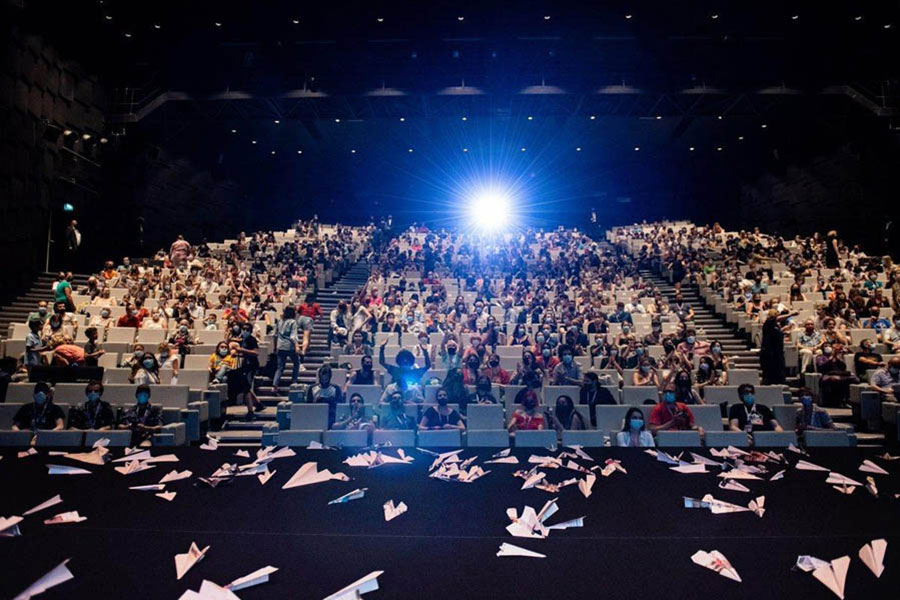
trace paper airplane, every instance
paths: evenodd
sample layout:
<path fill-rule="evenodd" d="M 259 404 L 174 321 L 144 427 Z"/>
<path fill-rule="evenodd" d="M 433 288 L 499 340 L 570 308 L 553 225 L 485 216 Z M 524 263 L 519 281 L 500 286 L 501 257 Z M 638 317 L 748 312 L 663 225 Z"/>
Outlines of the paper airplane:
<path fill-rule="evenodd" d="M 266 583 L 269 579 L 269 575 L 280 570 L 272 566 L 266 566 L 233 581 L 225 587 L 232 591 L 234 591 Z"/>
<path fill-rule="evenodd" d="M 42 593 L 49 589 L 74 578 L 74 576 L 66 566 L 70 559 L 66 559 L 27 588 L 15 597 L 14 600 L 28 600 L 33 597 Z"/>
<path fill-rule="evenodd" d="M 244 458 L 250 458 L 249 452 L 244 449 L 243 449 L 236 451 L 233 456 L 236 456 Z"/>
<path fill-rule="evenodd" d="M 783 478 L 786 471 L 787 470 L 782 470 L 773 475 L 769 480 L 770 482 L 777 481 Z"/>
<path fill-rule="evenodd" d="M 809 455 L 804 451 L 799 448 L 794 444 L 790 443 L 787 449 L 792 452 L 803 455 Z"/>
<path fill-rule="evenodd" d="M 208 580 L 203 580 L 199 591 L 187 590 L 179 597 L 179 600 L 241 600 L 231 590 L 220 586 Z"/>
<path fill-rule="evenodd" d="M 21 459 L 30 456 L 37 454 L 37 450 L 34 448 L 29 448 L 29 449 L 25 451 L 21 451 L 17 453 L 17 458 Z"/>
<path fill-rule="evenodd" d="M 722 514 L 740 512 L 754 512 L 757 516 L 762 517 L 765 511 L 764 506 L 765 497 L 761 496 L 751 501 L 748 507 L 726 502 L 716 499 L 710 494 L 705 494 L 701 500 L 683 496 L 684 508 L 697 508 L 708 509 L 714 514 Z"/>
<path fill-rule="evenodd" d="M 566 468 L 575 471 L 588 474 L 592 471 L 580 465 L 572 460 L 570 460 L 563 466 Z M 612 468 L 615 469 L 615 467 Z"/>
<path fill-rule="evenodd" d="M 354 455 L 347 458 L 343 462 L 349 466 L 356 467 L 366 467 L 371 468 L 387 464 L 408 464 L 414 461 L 413 457 L 406 455 L 401 448 L 398 451 L 398 457 L 391 456 L 378 451 L 371 451 Z M 473 460 L 478 457 L 474 457 L 469 460 Z"/>
<path fill-rule="evenodd" d="M 130 452 L 126 450 L 126 454 L 122 457 L 111 461 L 116 463 L 121 462 L 142 461 L 151 458 L 151 452 L 148 450 L 137 450 Z"/>
<path fill-rule="evenodd" d="M 175 462 L 179 462 L 177 455 L 173 454 L 167 454 L 154 457 L 152 456 L 143 460 L 143 462 L 150 464 L 154 463 Z"/>
<path fill-rule="evenodd" d="M 128 475 L 150 469 L 155 468 L 155 465 L 150 465 L 145 462 L 141 462 L 137 460 L 128 462 L 125 466 L 114 467 L 114 470 L 123 475 Z"/>
<path fill-rule="evenodd" d="M 92 448 L 107 447 L 111 442 L 112 441 L 108 438 L 101 438 L 97 440 L 92 444 Z"/>
<path fill-rule="evenodd" d="M 44 521 L 44 525 L 66 524 L 69 523 L 76 523 L 85 521 L 87 518 L 79 515 L 78 511 L 70 511 L 68 512 L 60 513 L 51 518 Z"/>
<path fill-rule="evenodd" d="M 887 471 L 870 460 L 866 459 L 862 463 L 859 468 L 860 471 L 877 474 L 887 475 L 889 474 Z"/>
<path fill-rule="evenodd" d="M 90 452 L 80 453 L 67 453 L 63 454 L 64 458 L 95 465 L 104 465 L 108 457 L 109 450 L 101 445 Z"/>
<path fill-rule="evenodd" d="M 511 450 L 510 448 L 506 448 L 494 454 L 493 454 L 491 458 L 499 458 L 508 457 L 510 454 Z"/>
<path fill-rule="evenodd" d="M 546 477 L 545 473 L 538 471 L 533 474 L 527 478 L 520 489 L 528 489 L 535 486 L 539 482 Z"/>
<path fill-rule="evenodd" d="M 884 571 L 884 557 L 886 552 L 887 544 L 886 539 L 876 539 L 862 546 L 859 551 L 859 558 L 872 572 L 879 579 Z"/>
<path fill-rule="evenodd" d="M 201 551 L 194 541 L 192 543 L 187 553 L 175 555 L 176 576 L 179 581 L 184 575 L 189 570 L 204 557 L 210 546 L 207 546 Z"/>
<path fill-rule="evenodd" d="M 352 500 L 363 498 L 365 496 L 365 492 L 368 488 L 363 488 L 359 489 L 356 489 L 333 500 L 328 503 L 329 505 L 334 504 L 346 503 Z"/>
<path fill-rule="evenodd" d="M 706 464 L 700 463 L 698 464 L 685 464 L 673 467 L 670 467 L 669 471 L 670 470 L 685 474 L 690 474 L 707 473 Z"/>
<path fill-rule="evenodd" d="M 61 495 L 57 494 L 57 495 L 50 499 L 23 513 L 23 516 L 27 516 L 53 506 L 57 504 L 62 503 Z"/>
<path fill-rule="evenodd" d="M 328 470 L 318 471 L 316 462 L 306 462 L 281 488 L 286 489 L 319 483 L 334 479 L 342 481 L 349 481 L 349 477 L 342 473 L 332 473 Z"/>
<path fill-rule="evenodd" d="M 690 452 L 694 463 L 697 464 L 703 464 L 709 466 L 723 467 L 722 463 L 707 458 L 694 452 Z"/>
<path fill-rule="evenodd" d="M 828 471 L 830 470 L 820 466 L 809 462 L 804 460 L 799 460 L 796 465 L 796 469 L 801 470 L 824 471 Z"/>
<path fill-rule="evenodd" d="M 748 508 L 753 512 L 760 518 L 764 515 L 765 510 L 764 506 L 765 500 L 765 496 L 760 496 L 753 500 L 749 503 Z"/>
<path fill-rule="evenodd" d="M 806 572 L 810 572 L 821 567 L 830 565 L 829 562 L 817 558 L 810 555 L 799 555 L 794 568 Z"/>
<path fill-rule="evenodd" d="M 576 454 L 581 459 L 593 462 L 595 460 L 584 451 L 582 446 L 575 445 L 567 446 L 567 447 L 572 449 Z"/>
<path fill-rule="evenodd" d="M 165 484 L 159 483 L 161 484 L 156 484 L 133 486 L 128 487 L 130 490 L 141 491 L 161 491 L 165 489 Z"/>
<path fill-rule="evenodd" d="M 884 454 L 878 456 L 878 458 L 885 460 L 891 461 L 900 459 L 900 456 L 895 456 L 888 454 L 890 453 L 885 452 Z"/>
<path fill-rule="evenodd" d="M 506 512 L 508 517 L 512 522 L 506 528 L 511 535 L 518 537 L 541 539 L 545 538 L 548 534 L 548 530 L 543 524 L 543 520 L 539 514 L 530 506 L 525 506 L 520 517 L 514 508 L 508 508 Z M 552 500 L 544 508 L 541 512 L 553 514 L 556 511 L 555 504 Z"/>
<path fill-rule="evenodd" d="M 562 466 L 562 461 L 555 457 L 545 456 L 531 455 L 528 460 L 528 464 L 536 464 L 546 468 L 558 468 Z"/>
<path fill-rule="evenodd" d="M 322 600 L 359 600 L 363 594 L 379 589 L 377 579 L 384 571 L 374 571 L 364 577 L 354 582 L 335 593 Z"/>
<path fill-rule="evenodd" d="M 718 474 L 718 478 L 731 479 L 758 480 L 762 479 L 761 478 L 747 471 L 740 469 L 731 469 L 731 470 Z"/>
<path fill-rule="evenodd" d="M 719 483 L 719 488 L 732 491 L 747 492 L 751 490 L 742 484 L 735 480 L 725 480 Z"/>
<path fill-rule="evenodd" d="M 863 484 L 859 482 L 835 472 L 831 471 L 826 481 L 827 484 L 840 485 L 858 486 L 862 486 Z"/>
<path fill-rule="evenodd" d="M 155 496 L 170 502 L 174 499 L 177 493 L 173 491 L 169 491 L 167 492 L 163 492 L 155 494 Z"/>
<path fill-rule="evenodd" d="M 579 518 L 570 520 L 552 525 L 547 526 L 547 530 L 562 530 L 570 528 L 579 527 L 583 527 L 584 517 Z"/>
<path fill-rule="evenodd" d="M 506 464 L 519 464 L 518 458 L 514 456 L 507 456 L 489 460 L 485 460 L 485 464 L 491 463 Z"/>
<path fill-rule="evenodd" d="M 443 463 L 452 457 L 456 457 L 457 462 L 459 460 L 457 455 L 462 452 L 462 449 L 454 451 L 438 454 L 429 469 L 431 471 L 437 468 Z"/>
<path fill-rule="evenodd" d="M 267 483 L 276 472 L 277 471 L 270 471 L 267 469 L 262 473 L 257 475 L 258 478 L 261 484 L 264 485 Z"/>
<path fill-rule="evenodd" d="M 257 459 L 265 458 L 272 459 L 287 458 L 296 456 L 296 453 L 292 449 L 288 447 L 284 447 L 276 450 L 273 447 L 261 455 L 260 457 L 261 451 L 257 451 Z"/>
<path fill-rule="evenodd" d="M 875 497 L 877 498 L 879 494 L 878 493 L 878 489 L 875 482 L 874 478 L 871 476 L 867 476 L 866 480 L 867 482 L 865 486 L 868 491 Z"/>
<path fill-rule="evenodd" d="M 176 470 L 172 470 L 166 475 L 161 479 L 159 483 L 164 484 L 170 482 L 176 481 L 189 478 L 192 476 L 192 472 L 189 470 L 187 470 L 180 472 Z"/>
<path fill-rule="evenodd" d="M 856 491 L 856 486 L 849 486 L 844 484 L 840 486 L 836 485 L 832 486 L 835 490 L 847 495 L 849 495 Z"/>
<path fill-rule="evenodd" d="M 657 450 L 656 457 L 658 461 L 677 466 L 681 464 L 679 460 L 665 452 L 661 450 Z"/>
<path fill-rule="evenodd" d="M 586 498 L 590 497 L 592 492 L 592 488 L 596 480 L 596 475 L 587 475 L 586 478 L 578 481 L 578 488 Z"/>
<path fill-rule="evenodd" d="M 0 537 L 11 537 L 20 536 L 21 532 L 18 525 L 24 518 L 20 516 L 12 516 L 10 517 L 0 517 Z"/>
<path fill-rule="evenodd" d="M 842 600 L 844 599 L 844 590 L 847 572 L 850 564 L 850 559 L 847 555 L 833 560 L 828 564 L 815 569 L 813 572 L 813 576 L 827 587 Z"/>
<path fill-rule="evenodd" d="M 402 501 L 395 506 L 393 500 L 389 500 L 383 505 L 385 521 L 390 521 L 404 513 L 407 512 L 407 505 Z"/>
<path fill-rule="evenodd" d="M 86 474 L 89 475 L 93 473 L 88 470 L 80 468 L 62 465 L 48 464 L 48 475 L 82 475 Z"/>
<path fill-rule="evenodd" d="M 218 449 L 218 439 L 214 437 L 208 437 L 206 443 L 200 445 L 200 449 L 208 451 L 214 451 Z"/>
<path fill-rule="evenodd" d="M 723 576 L 738 582 L 742 581 L 738 573 L 730 563 L 725 556 L 718 551 L 714 550 L 707 552 L 700 550 L 690 557 L 694 563 L 714 571 Z"/>
<path fill-rule="evenodd" d="M 543 558 L 547 557 L 543 554 L 538 553 L 507 543 L 502 543 L 500 546 L 496 556 L 501 557 L 520 557 Z"/>
<path fill-rule="evenodd" d="M 606 459 L 605 464 L 604 471 L 611 467 L 618 471 L 622 472 L 623 474 L 627 474 L 627 470 L 622 466 L 620 460 L 612 459 Z M 598 468 L 595 465 L 594 469 Z"/>

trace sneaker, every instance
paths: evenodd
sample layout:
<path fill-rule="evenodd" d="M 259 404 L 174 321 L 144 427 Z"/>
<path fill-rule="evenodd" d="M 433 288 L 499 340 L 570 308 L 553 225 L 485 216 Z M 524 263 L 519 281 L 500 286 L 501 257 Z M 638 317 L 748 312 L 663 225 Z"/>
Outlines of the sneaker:
<path fill-rule="evenodd" d="M 305 366 L 301 363 L 298 368 L 298 371 L 303 372 L 307 370 Z"/>

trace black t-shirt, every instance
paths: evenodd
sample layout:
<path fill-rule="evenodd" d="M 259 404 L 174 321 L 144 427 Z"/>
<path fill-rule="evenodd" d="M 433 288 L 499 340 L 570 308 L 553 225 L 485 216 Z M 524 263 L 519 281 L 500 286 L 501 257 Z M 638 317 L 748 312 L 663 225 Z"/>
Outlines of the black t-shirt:
<path fill-rule="evenodd" d="M 85 354 L 94 354 L 99 351 L 99 343 L 89 341 L 84 344 L 84 350 Z M 85 366 L 89 366 L 94 367 L 98 366 L 98 357 L 86 357 L 84 362 Z"/>
<path fill-rule="evenodd" d="M 881 354 L 874 352 L 867 352 L 859 351 L 854 354 L 854 369 L 858 377 L 864 379 L 866 375 L 866 371 L 869 369 L 876 369 L 877 367 L 866 365 L 859 361 L 861 357 L 873 359 L 881 363 L 883 359 Z"/>
<path fill-rule="evenodd" d="M 774 429 L 772 422 L 774 419 L 774 415 L 770 408 L 759 403 L 755 403 L 752 409 L 747 408 L 745 404 L 741 403 L 730 406 L 728 420 L 737 419 L 739 428 L 746 431 L 749 416 L 752 431 L 766 431 Z"/>
<path fill-rule="evenodd" d="M 374 370 L 365 371 L 361 369 L 354 373 L 353 378 L 352 376 L 351 384 L 358 385 L 374 385 Z"/>
<path fill-rule="evenodd" d="M 52 429 L 56 427 L 57 420 L 61 419 L 65 421 L 65 416 L 61 408 L 48 400 L 44 405 L 39 407 L 32 402 L 21 406 L 12 419 L 14 423 L 20 430 Z"/>
<path fill-rule="evenodd" d="M 254 370 L 259 368 L 259 364 L 258 355 L 254 354 L 243 354 L 243 366 L 245 370 Z M 241 348 L 254 351 L 258 350 L 259 346 L 258 342 L 254 336 L 251 335 L 241 340 Z"/>
<path fill-rule="evenodd" d="M 90 403 L 86 402 L 80 407 L 73 407 L 70 412 L 69 419 L 69 427 L 73 429 L 97 429 L 105 427 L 112 427 L 115 421 L 115 417 L 112 409 L 109 403 L 101 400 L 92 407 Z"/>
<path fill-rule="evenodd" d="M 434 407 L 429 407 L 425 412 L 423 416 L 427 427 L 439 427 L 447 424 L 454 425 L 458 425 L 460 421 L 460 413 L 456 410 L 451 410 L 449 414 L 445 415 L 440 414 Z"/>

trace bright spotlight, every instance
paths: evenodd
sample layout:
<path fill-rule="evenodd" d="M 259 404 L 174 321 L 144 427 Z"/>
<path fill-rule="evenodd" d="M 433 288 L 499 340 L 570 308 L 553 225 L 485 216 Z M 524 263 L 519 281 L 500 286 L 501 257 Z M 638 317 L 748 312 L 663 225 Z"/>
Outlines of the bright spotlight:
<path fill-rule="evenodd" d="M 497 232 L 503 230 L 509 225 L 512 214 L 511 200 L 508 194 L 500 190 L 483 190 L 473 196 L 468 206 L 469 218 L 473 226 L 477 229 L 484 232 Z"/>

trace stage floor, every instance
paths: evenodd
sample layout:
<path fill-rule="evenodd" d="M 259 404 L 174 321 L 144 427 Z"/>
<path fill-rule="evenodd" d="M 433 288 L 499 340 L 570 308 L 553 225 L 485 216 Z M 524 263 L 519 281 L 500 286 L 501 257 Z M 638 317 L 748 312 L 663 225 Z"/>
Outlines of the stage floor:
<path fill-rule="evenodd" d="M 864 482 L 866 474 L 857 470 L 866 453 L 855 449 L 813 450 L 808 458 L 784 451 L 791 465 L 781 481 L 743 481 L 751 494 L 718 489 L 717 467 L 707 474 L 680 474 L 638 449 L 589 449 L 600 464 L 607 458 L 619 458 L 629 473 L 599 476 L 588 499 L 572 484 L 555 496 L 538 489 L 520 490 L 523 481 L 511 473 L 528 465 L 490 464 L 491 473 L 469 484 L 437 480 L 426 476 L 434 457 L 409 449 L 415 463 L 366 469 L 340 464 L 351 451 L 295 449 L 298 456 L 274 460 L 268 467 L 277 472 L 264 487 L 255 476 L 237 478 L 232 484 L 211 489 L 194 486 L 197 476 L 208 476 L 224 462 L 244 464 L 251 460 L 234 457 L 234 447 L 212 451 L 188 448 L 174 450 L 181 460 L 128 476 L 119 475 L 111 466 L 92 466 L 41 453 L 18 460 L 15 451 L 4 450 L 0 466 L 0 516 L 17 515 L 59 493 L 65 502 L 25 519 L 20 537 L 0 539 L 0 597 L 10 599 L 66 558 L 74 579 L 48 591 L 39 598 L 137 598 L 174 599 L 208 579 L 222 585 L 269 564 L 280 569 L 267 583 L 237 593 L 244 600 L 282 598 L 321 599 L 374 570 L 383 570 L 379 588 L 364 599 L 489 598 L 493 599 L 586 598 L 836 598 L 809 573 L 791 571 L 799 554 L 830 560 L 847 554 L 852 560 L 846 582 L 846 599 L 895 598 L 900 580 L 899 461 L 874 460 L 892 475 L 874 475 L 881 494 L 876 500 L 864 487 L 846 496 L 825 483 L 826 473 L 792 468 L 800 457 Z M 557 495 L 559 510 L 549 524 L 585 516 L 584 527 L 552 531 L 545 540 L 513 537 L 507 532 L 506 508 L 540 507 Z M 764 517 L 748 512 L 716 515 L 707 510 L 684 508 L 682 496 L 699 498 L 708 493 L 718 499 L 746 506 L 755 496 L 766 496 Z M 351 476 L 349 482 L 333 481 L 285 490 L 280 487 L 307 461 Z M 744 580 L 739 584 L 690 561 L 696 550 L 723 552 Z M 878 580 L 858 559 L 859 547 L 877 537 L 888 541 L 884 575 Z M 178 494 L 172 502 L 127 487 L 156 483 L 172 469 L 193 471 L 193 477 L 166 485 Z M 186 552 L 192 542 L 211 549 L 179 582 L 175 574 L 174 555 Z M 501 543 L 506 542 L 548 555 L 546 559 L 495 556 Z M 48 476 L 45 463 L 81 466 L 94 472 L 89 476 Z M 73 509 L 88 519 L 82 523 L 45 526 L 42 519 Z M 409 512 L 385 523 L 382 505 L 390 499 L 407 503 Z M 368 488 L 365 498 L 334 506 L 327 503 L 355 488 Z M 579 475 L 567 469 L 543 469 L 552 483 Z M 460 457 L 478 456 L 480 465 L 495 449 L 464 449 Z M 550 455 L 545 449 L 511 451 L 524 463 L 531 454 Z M 153 455 L 169 453 L 169 449 L 155 448 Z"/>

